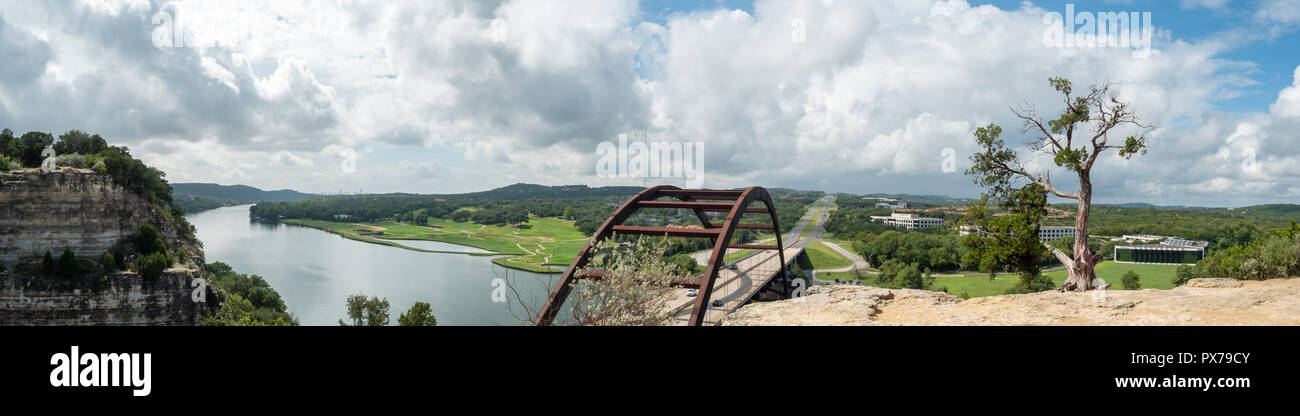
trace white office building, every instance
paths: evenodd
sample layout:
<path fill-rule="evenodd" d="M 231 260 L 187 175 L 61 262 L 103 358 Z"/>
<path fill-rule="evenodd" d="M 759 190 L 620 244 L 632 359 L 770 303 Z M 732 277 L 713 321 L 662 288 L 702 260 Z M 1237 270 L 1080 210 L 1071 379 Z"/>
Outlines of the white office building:
<path fill-rule="evenodd" d="M 1166 239 L 1167 237 L 1162 236 L 1150 235 L 1125 235 L 1120 238 L 1128 243 L 1139 243 L 1148 244 L 1157 241 Z"/>
<path fill-rule="evenodd" d="M 943 220 L 936 218 L 924 218 L 914 214 L 898 213 L 894 213 L 890 216 L 872 216 L 870 220 L 892 226 L 903 227 L 909 230 L 914 230 L 923 228 L 938 227 L 943 226 Z"/>
<path fill-rule="evenodd" d="M 1038 234 L 1040 242 L 1051 242 L 1066 237 L 1075 237 L 1077 228 L 1065 226 L 1040 226 Z M 963 236 L 975 233 L 979 233 L 985 235 L 978 227 L 970 225 L 963 225 L 959 227 L 959 234 Z"/>
<path fill-rule="evenodd" d="M 1076 228 L 1067 226 L 1041 226 L 1038 233 L 1040 241 L 1047 242 L 1055 241 L 1062 238 L 1067 237 L 1073 238 L 1076 234 Z"/>

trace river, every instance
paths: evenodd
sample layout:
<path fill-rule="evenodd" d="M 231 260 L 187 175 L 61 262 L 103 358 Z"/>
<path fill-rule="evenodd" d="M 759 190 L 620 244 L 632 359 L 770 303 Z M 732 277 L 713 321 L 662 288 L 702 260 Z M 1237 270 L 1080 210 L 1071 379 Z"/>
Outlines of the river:
<path fill-rule="evenodd" d="M 340 236 L 309 228 L 249 220 L 249 204 L 200 212 L 186 217 L 196 228 L 208 262 L 225 262 L 238 272 L 262 276 L 284 299 L 290 312 L 304 325 L 335 325 L 346 316 L 345 302 L 348 295 L 359 294 L 388 298 L 391 322 L 395 326 L 399 316 L 418 301 L 429 303 L 440 325 L 521 325 L 520 319 L 528 317 L 510 290 L 501 291 L 510 299 L 503 303 L 493 301 L 494 279 L 506 277 L 530 305 L 539 305 L 558 276 L 504 269 L 491 263 L 492 257 L 420 252 L 344 239 Z M 422 249 L 468 252 L 483 252 L 475 248 L 435 242 L 414 242 Z"/>

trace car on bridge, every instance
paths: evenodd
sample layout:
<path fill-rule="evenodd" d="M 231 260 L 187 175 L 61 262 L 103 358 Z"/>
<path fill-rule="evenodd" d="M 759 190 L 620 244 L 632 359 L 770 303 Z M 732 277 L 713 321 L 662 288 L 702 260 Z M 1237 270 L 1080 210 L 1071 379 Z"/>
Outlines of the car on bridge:
<path fill-rule="evenodd" d="M 694 297 L 698 295 L 698 291 L 699 290 L 691 288 L 693 289 L 687 289 L 686 294 L 687 297 Z"/>

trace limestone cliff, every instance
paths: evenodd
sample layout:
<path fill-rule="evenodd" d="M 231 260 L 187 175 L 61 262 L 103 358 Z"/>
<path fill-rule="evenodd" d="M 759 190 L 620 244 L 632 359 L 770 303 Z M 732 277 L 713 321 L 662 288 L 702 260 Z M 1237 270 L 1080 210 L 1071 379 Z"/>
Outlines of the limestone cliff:
<path fill-rule="evenodd" d="M 139 275 L 132 273 L 109 273 L 93 284 L 77 287 L 52 283 L 49 279 L 0 272 L 0 326 L 38 325 L 145 325 L 151 326 L 200 325 L 203 319 L 217 313 L 224 295 L 210 285 L 206 285 L 202 303 L 193 302 L 193 280 L 200 277 L 197 271 L 177 268 L 168 270 L 155 282 L 145 282 Z"/>
<path fill-rule="evenodd" d="M 142 223 L 152 223 L 158 226 L 169 246 L 176 248 L 185 244 L 178 236 L 177 230 L 165 221 L 164 215 L 152 204 L 113 182 L 112 177 L 87 170 L 62 168 L 58 171 L 46 174 L 34 169 L 0 174 L 0 263 L 8 267 L 23 258 L 41 257 L 47 249 L 57 256 L 66 245 L 80 258 L 100 258 L 121 240 L 134 234 Z"/>
<path fill-rule="evenodd" d="M 202 278 L 203 257 L 196 241 L 188 241 L 154 204 L 114 182 L 111 176 L 81 169 L 62 168 L 55 172 L 43 173 L 34 169 L 0 174 L 0 325 L 196 325 L 217 311 L 224 296 L 207 281 L 204 302 L 195 302 L 192 298 L 194 280 Z M 120 246 L 127 246 L 141 225 L 147 223 L 154 224 L 173 253 L 190 253 L 155 281 L 147 282 L 132 272 L 105 273 L 99 264 L 105 254 Z M 46 275 L 40 271 L 40 260 L 47 249 L 57 258 L 65 246 L 77 255 L 82 273 L 72 278 Z"/>

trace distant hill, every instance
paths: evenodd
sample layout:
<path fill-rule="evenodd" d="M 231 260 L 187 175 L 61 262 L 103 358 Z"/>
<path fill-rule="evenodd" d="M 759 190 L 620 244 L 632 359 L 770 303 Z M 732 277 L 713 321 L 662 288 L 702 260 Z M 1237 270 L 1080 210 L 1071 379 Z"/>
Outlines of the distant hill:
<path fill-rule="evenodd" d="M 870 198 L 889 198 L 901 200 L 907 202 L 915 207 L 934 206 L 948 206 L 965 205 L 976 200 L 968 198 L 959 198 L 942 195 L 921 195 L 873 193 L 862 196 Z"/>
<path fill-rule="evenodd" d="M 619 196 L 632 196 L 645 188 L 632 186 L 615 186 L 594 188 L 583 185 L 548 186 L 531 184 L 518 183 L 487 191 L 454 195 L 454 196 L 474 198 L 508 200 L 537 199 L 564 199 L 598 197 Z"/>
<path fill-rule="evenodd" d="M 231 200 L 243 202 L 279 202 L 294 201 L 309 198 L 316 195 L 285 189 L 286 190 L 264 191 L 254 187 L 243 185 L 222 185 L 207 183 L 172 183 L 173 195 L 190 195 L 221 200 Z"/>
<path fill-rule="evenodd" d="M 1234 215 L 1239 215 L 1246 218 L 1269 221 L 1286 221 L 1290 219 L 1295 219 L 1300 221 L 1300 205 L 1292 204 L 1268 204 L 1229 209 L 1228 212 Z"/>
<path fill-rule="evenodd" d="M 207 183 L 171 183 L 173 198 L 186 213 L 194 213 L 227 206 L 265 202 L 286 202 L 306 199 L 317 195 L 303 193 L 291 190 L 264 191 L 254 187 L 243 185 L 222 185 Z"/>
<path fill-rule="evenodd" d="M 1095 206 L 1108 206 L 1130 208 L 1148 208 L 1168 210 L 1202 209 L 1207 209 L 1203 207 L 1192 207 L 1177 205 L 1172 205 L 1168 206 L 1164 205 L 1158 205 L 1146 203 L 1129 202 L 1131 203 L 1108 204 L 1100 203 L 1092 204 Z"/>

